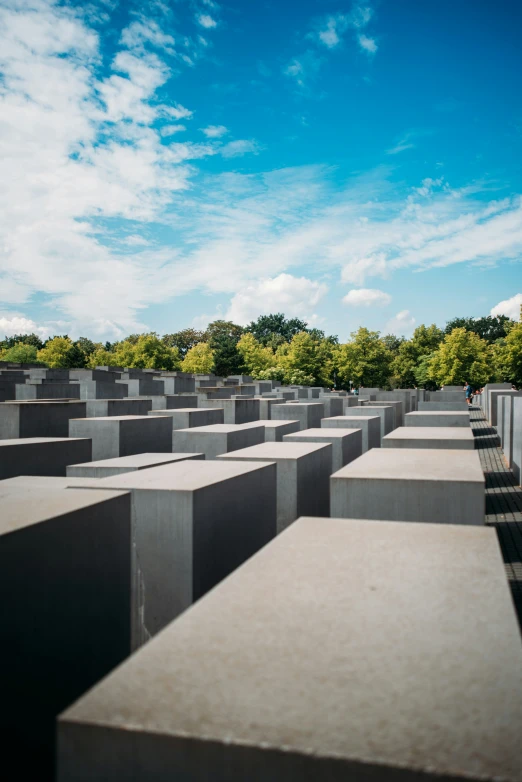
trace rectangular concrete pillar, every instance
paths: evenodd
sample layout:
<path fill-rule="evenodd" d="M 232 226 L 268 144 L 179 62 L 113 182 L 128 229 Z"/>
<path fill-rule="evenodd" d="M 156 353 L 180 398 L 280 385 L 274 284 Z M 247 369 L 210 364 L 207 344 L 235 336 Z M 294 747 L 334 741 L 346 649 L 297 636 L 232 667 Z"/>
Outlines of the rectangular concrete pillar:
<path fill-rule="evenodd" d="M 285 400 L 278 398 L 270 399 L 259 397 L 258 399 L 259 403 L 259 414 L 260 420 L 271 420 L 272 418 L 271 410 L 273 405 L 277 405 L 284 404 Z"/>
<path fill-rule="evenodd" d="M 344 398 L 333 396 L 329 394 L 319 394 L 318 401 L 324 405 L 324 411 L 325 409 L 324 417 L 330 417 L 338 415 L 343 415 L 345 405 L 344 404 Z"/>
<path fill-rule="evenodd" d="M 146 416 L 152 408 L 152 403 L 149 399 L 131 398 L 127 398 L 123 399 L 108 399 L 86 400 L 86 417 L 90 418 L 92 417 L 125 416 L 131 415 Z"/>
<path fill-rule="evenodd" d="M 98 380 L 80 380 L 80 398 L 83 400 L 110 399 L 124 399 L 128 394 L 127 386 L 121 383 L 111 382 L 105 382 Z"/>
<path fill-rule="evenodd" d="M 338 471 L 342 467 L 362 455 L 362 431 L 358 429 L 326 428 L 317 428 L 297 432 L 283 436 L 283 442 L 295 442 L 300 443 L 304 442 L 317 443 L 330 443 L 332 447 L 332 462 L 331 473 Z"/>
<path fill-rule="evenodd" d="M 516 396 L 520 394 L 520 392 L 509 389 L 492 389 L 489 393 L 489 411 L 488 418 L 492 426 L 497 426 L 497 411 L 498 399 L 500 395 L 505 396 L 509 396 L 511 395 Z"/>
<path fill-rule="evenodd" d="M 33 384 L 27 383 L 22 385 L 18 384 L 15 387 L 16 391 L 15 396 L 16 400 L 24 400 L 69 399 L 80 399 L 80 383 L 57 383 Z"/>
<path fill-rule="evenodd" d="M 181 461 L 196 459 L 197 460 L 204 460 L 204 454 L 174 453 L 169 454 L 163 453 L 142 453 L 129 456 L 71 465 L 67 467 L 66 473 L 68 478 L 91 478 L 95 479 L 104 478 L 151 468 Z"/>
<path fill-rule="evenodd" d="M 301 515 L 329 516 L 329 478 L 331 473 L 332 455 L 332 446 L 328 443 L 319 444 L 284 442 L 269 442 L 218 456 L 218 460 L 235 463 L 239 461 L 275 462 L 277 466 L 277 529 L 278 535 Z"/>
<path fill-rule="evenodd" d="M 419 402 L 418 407 L 418 412 L 435 411 L 443 412 L 458 411 L 469 411 L 469 406 L 464 399 L 457 401 L 446 401 L 443 397 L 440 401 L 429 401 Z"/>
<path fill-rule="evenodd" d="M 512 419 L 511 422 L 512 437 L 511 446 L 511 468 L 518 484 L 520 485 L 522 481 L 522 397 L 514 397 L 511 412 Z"/>
<path fill-rule="evenodd" d="M 340 470 L 331 477 L 331 515 L 337 517 L 469 525 L 485 525 L 485 481 L 478 453 L 455 450 L 399 449 L 383 448 L 373 449 Z"/>
<path fill-rule="evenodd" d="M 318 402 L 310 403 L 311 404 L 296 402 L 287 402 L 286 404 L 277 406 L 272 409 L 272 420 L 299 420 L 301 430 L 320 427 L 320 422 L 324 415 L 324 405 Z"/>
<path fill-rule="evenodd" d="M 112 458 L 146 452 L 167 453 L 172 452 L 172 425 L 168 418 L 147 416 L 113 416 L 105 417 L 70 420 L 69 431 L 71 437 L 89 437 L 92 441 L 92 460 L 98 460 Z"/>
<path fill-rule="evenodd" d="M 59 401 L 8 401 L 0 404 L 0 439 L 7 439 L 53 437 L 68 437 L 69 431 L 69 420 L 76 418 L 84 418 L 86 414 L 86 402 L 61 400 Z"/>
<path fill-rule="evenodd" d="M 469 411 L 424 411 L 420 410 L 407 414 L 404 419 L 404 427 L 457 427 L 470 428 L 470 420 Z"/>
<path fill-rule="evenodd" d="M 89 438 L 70 438 L 29 438 L 0 440 L 0 480 L 22 475 L 35 476 L 65 476 L 67 465 L 90 461 L 92 457 L 92 444 Z"/>
<path fill-rule="evenodd" d="M 301 519 L 62 715 L 59 724 L 59 782 L 120 782 L 124 780 L 167 782 L 174 780 L 245 782 L 356 781 L 375 782 L 519 780 L 522 725 L 522 693 L 519 672 L 522 668 L 522 645 L 494 529 L 385 523 L 374 525 L 357 519 Z"/>
<path fill-rule="evenodd" d="M 168 395 L 154 395 L 134 397 L 130 398 L 132 400 L 136 399 L 143 400 L 150 400 L 152 410 L 164 410 L 184 408 L 198 408 L 198 395 L 194 393 L 186 393 L 188 394 Z"/>
<path fill-rule="evenodd" d="M 275 420 L 265 420 L 258 422 L 263 425 L 265 430 L 265 442 L 281 442 L 286 435 L 298 432 L 300 431 L 300 425 L 299 421 L 283 420 L 279 421 Z"/>
<path fill-rule="evenodd" d="M 403 404 L 401 401 L 393 400 L 389 400 L 385 402 L 370 401 L 366 401 L 361 405 L 366 408 L 379 407 L 383 405 L 383 404 L 387 407 L 392 407 L 394 411 L 393 425 L 393 429 L 399 426 L 403 426 L 404 424 Z"/>
<path fill-rule="evenodd" d="M 220 454 L 259 444 L 265 441 L 265 427 L 261 424 L 248 426 L 223 424 L 172 431 L 172 452 L 204 453 L 207 459 L 214 459 Z"/>
<path fill-rule="evenodd" d="M 390 406 L 380 405 L 382 406 L 373 406 L 370 408 L 366 406 L 350 408 L 346 413 L 347 416 L 352 417 L 357 417 L 361 416 L 365 417 L 370 416 L 378 416 L 380 419 L 380 436 L 383 437 L 394 429 L 395 414 L 393 408 Z"/>
<path fill-rule="evenodd" d="M 6 778 L 54 780 L 56 716 L 130 655 L 130 494 L 117 492 L 26 489 L 22 491 L 0 485 L 0 589 L 3 596 L 0 635 L 3 672 L 0 723 L 3 762 Z"/>
<path fill-rule="evenodd" d="M 362 443 L 363 453 L 373 448 L 381 448 L 381 416 L 365 415 L 349 416 L 339 416 L 331 418 L 324 418 L 321 422 L 321 428 L 361 429 L 362 435 Z"/>
<path fill-rule="evenodd" d="M 224 423 L 224 413 L 223 408 L 213 407 L 207 408 L 183 408 L 164 410 L 153 410 L 149 412 L 149 416 L 159 416 L 168 417 L 172 422 L 172 426 L 173 430 L 190 428 Z"/>
<path fill-rule="evenodd" d="M 471 428 L 442 426 L 437 427 L 431 426 L 424 427 L 420 426 L 406 426 L 398 428 L 382 439 L 382 447 L 390 448 L 421 449 L 453 449 L 471 451 L 475 450 L 475 438 Z"/>

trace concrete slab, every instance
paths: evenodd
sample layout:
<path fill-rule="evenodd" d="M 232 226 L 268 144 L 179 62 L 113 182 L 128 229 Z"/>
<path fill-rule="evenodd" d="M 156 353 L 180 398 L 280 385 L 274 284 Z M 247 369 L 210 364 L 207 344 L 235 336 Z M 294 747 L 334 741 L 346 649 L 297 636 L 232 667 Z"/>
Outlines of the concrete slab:
<path fill-rule="evenodd" d="M 321 428 L 361 429 L 362 435 L 362 443 L 363 453 L 373 448 L 380 448 L 381 444 L 381 420 L 380 416 L 367 415 L 365 416 L 361 415 L 353 416 L 339 416 L 321 420 Z"/>
<path fill-rule="evenodd" d="M 281 398 L 275 398 L 271 399 L 265 398 L 259 398 L 259 414 L 260 420 L 271 420 L 272 418 L 271 410 L 274 405 L 284 404 L 285 400 Z"/>
<path fill-rule="evenodd" d="M 393 429 L 399 426 L 404 426 L 404 421 L 403 404 L 401 401 L 393 400 L 389 400 L 385 402 L 369 401 L 360 404 L 366 408 L 379 407 L 383 405 L 388 406 L 393 408 L 394 412 L 393 425 Z"/>
<path fill-rule="evenodd" d="M 130 494 L 105 491 L 70 491 L 35 489 L 22 493 L 4 490 L 0 482 L 0 590 L 9 599 L 3 600 L 0 639 L 5 674 L 2 679 L 2 707 L 0 719 L 3 762 L 8 778 L 16 767 L 16 778 L 54 780 L 55 736 L 55 719 L 58 714 L 127 657 L 130 652 Z"/>
<path fill-rule="evenodd" d="M 435 411 L 443 412 L 458 411 L 468 411 L 469 407 L 464 399 L 457 401 L 446 401 L 443 397 L 440 401 L 423 401 L 418 403 L 418 412 Z"/>
<path fill-rule="evenodd" d="M 359 416 L 379 416 L 380 420 L 380 434 L 381 438 L 395 429 L 395 413 L 393 407 L 383 405 L 379 406 L 375 405 L 370 409 L 366 406 L 350 408 L 346 415 L 350 417 Z"/>
<path fill-rule="evenodd" d="M 127 398 L 123 399 L 108 399 L 86 400 L 86 417 L 90 418 L 93 417 L 124 416 L 133 415 L 146 416 L 152 408 L 152 403 L 150 399 L 132 398 Z"/>
<path fill-rule="evenodd" d="M 382 439 L 382 447 L 390 448 L 453 449 L 471 451 L 475 450 L 475 438 L 471 428 L 441 426 L 437 427 L 431 426 L 424 427 L 420 426 L 407 426 L 398 428 Z"/>
<path fill-rule="evenodd" d="M 0 480 L 22 475 L 39 476 L 66 476 L 66 465 L 89 461 L 92 457 L 92 444 L 89 438 L 37 438 L 5 439 L 0 441 Z"/>
<path fill-rule="evenodd" d="M 320 427 L 320 419 L 324 417 L 324 404 L 317 402 L 313 403 L 287 402 L 286 404 L 277 406 L 272 409 L 272 420 L 299 420 L 301 430 Z"/>
<path fill-rule="evenodd" d="M 362 431 L 358 429 L 328 428 L 315 428 L 290 434 L 284 436 L 283 442 L 299 442 L 322 443 L 330 443 L 332 447 L 332 462 L 331 473 L 335 472 L 350 462 L 362 455 Z"/>
<path fill-rule="evenodd" d="M 308 780 L 390 782 L 457 780 L 520 780 L 521 691 L 522 645 L 494 529 L 383 523 L 376 526 L 360 520 L 301 519 L 62 715 L 59 724 L 59 782 L 118 782 L 129 779 L 297 782 Z M 277 588 L 277 600 L 267 599 Z"/>
<path fill-rule="evenodd" d="M 511 468 L 518 484 L 520 485 L 522 481 L 522 397 L 514 397 L 511 410 L 511 428 L 512 432 L 511 449 Z"/>
<path fill-rule="evenodd" d="M 121 383 L 96 380 L 80 380 L 80 398 L 83 400 L 110 399 L 124 399 L 128 394 L 127 386 Z"/>
<path fill-rule="evenodd" d="M 239 424 L 251 422 L 259 420 L 260 416 L 260 405 L 259 400 L 251 398 L 239 398 L 237 399 L 207 399 L 201 402 L 200 407 L 211 408 L 209 407 L 222 408 L 224 412 L 224 424 Z"/>
<path fill-rule="evenodd" d="M 126 399 L 133 400 L 138 399 L 142 401 L 149 400 L 151 404 L 150 410 L 163 410 L 185 408 L 198 408 L 198 395 L 195 393 L 186 393 L 188 394 L 168 395 L 143 395 L 136 397 L 129 397 Z"/>
<path fill-rule="evenodd" d="M 170 463 L 192 459 L 203 460 L 204 454 L 174 453 L 142 453 L 128 456 L 67 466 L 66 477 L 81 477 L 97 479 L 155 467 Z"/>
<path fill-rule="evenodd" d="M 496 427 L 498 422 L 497 417 L 497 408 L 499 396 L 511 396 L 509 395 L 517 396 L 521 393 L 517 391 L 509 389 L 491 389 L 489 392 L 489 410 L 488 417 L 491 425 Z"/>
<path fill-rule="evenodd" d="M 171 418 L 173 430 L 190 428 L 224 423 L 224 412 L 222 408 L 183 408 L 164 410 L 153 410 L 148 413 L 149 416 L 164 416 Z"/>
<path fill-rule="evenodd" d="M 262 420 L 258 422 L 263 425 L 265 429 L 265 442 L 281 442 L 285 436 L 300 431 L 300 421 L 282 420 Z"/>
<path fill-rule="evenodd" d="M 325 443 L 319 444 L 284 442 L 270 442 L 221 455 L 217 459 L 228 462 L 242 460 L 260 462 L 275 462 L 277 466 L 277 529 L 278 535 L 301 515 L 306 514 L 321 516 L 329 516 L 329 478 L 331 473 L 332 455 L 332 445 Z"/>
<path fill-rule="evenodd" d="M 74 418 L 84 418 L 86 414 L 86 403 L 79 401 L 58 400 L 54 401 L 7 401 L 0 404 L 0 439 L 10 439 L 44 437 L 68 437 L 69 431 L 69 421 Z"/>
<path fill-rule="evenodd" d="M 92 459 L 96 461 L 147 452 L 164 453 L 172 453 L 172 426 L 170 421 L 162 417 L 136 416 L 111 416 L 103 417 L 71 420 L 69 424 L 69 432 L 71 437 L 88 437 L 92 439 Z"/>
<path fill-rule="evenodd" d="M 15 396 L 16 400 L 35 400 L 58 399 L 80 399 L 80 383 L 41 383 L 27 383 L 22 385 L 18 383 L 15 387 Z"/>
<path fill-rule="evenodd" d="M 404 419 L 404 427 L 457 427 L 470 428 L 470 422 L 469 411 L 416 411 L 406 415 Z"/>
<path fill-rule="evenodd" d="M 172 435 L 172 450 L 176 452 L 203 453 L 206 459 L 214 459 L 220 454 L 263 443 L 265 438 L 265 428 L 263 424 L 256 425 L 253 421 L 251 425 L 220 424 L 181 430 L 173 430 Z"/>
<path fill-rule="evenodd" d="M 485 520 L 485 481 L 478 453 L 449 449 L 445 450 L 401 449 L 384 448 L 371 450 L 336 473 L 331 478 L 331 515 L 347 518 L 385 519 L 399 521 L 441 523 L 468 525 L 483 525 Z"/>
<path fill-rule="evenodd" d="M 325 409 L 324 417 L 331 417 L 344 414 L 344 398 L 330 395 L 328 394 L 319 394 L 318 401 L 324 405 L 324 411 Z"/>

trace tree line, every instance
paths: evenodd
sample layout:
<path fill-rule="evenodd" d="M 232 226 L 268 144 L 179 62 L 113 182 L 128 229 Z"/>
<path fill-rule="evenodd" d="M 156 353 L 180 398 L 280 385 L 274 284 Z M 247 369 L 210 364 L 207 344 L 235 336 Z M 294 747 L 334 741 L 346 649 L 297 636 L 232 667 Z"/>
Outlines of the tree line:
<path fill-rule="evenodd" d="M 454 318 L 443 329 L 433 324 L 416 328 L 410 340 L 361 327 L 344 343 L 297 318 L 288 319 L 281 313 L 262 316 L 245 327 L 223 320 L 214 321 L 203 331 L 189 328 L 160 337 L 157 333 L 133 334 L 120 341 L 101 343 L 82 337 L 74 341 L 67 336 L 55 336 L 43 342 L 36 334 L 15 335 L 0 342 L 0 361 L 38 363 L 48 367 L 75 368 L 105 366 L 148 368 L 225 376 L 244 373 L 258 379 L 275 379 L 287 384 L 316 385 L 348 389 L 352 386 L 393 388 L 421 387 L 432 389 L 445 385 L 458 385 L 468 381 L 476 389 L 488 382 L 510 382 L 522 387 L 522 319 L 517 322 L 505 316 L 474 318 Z"/>

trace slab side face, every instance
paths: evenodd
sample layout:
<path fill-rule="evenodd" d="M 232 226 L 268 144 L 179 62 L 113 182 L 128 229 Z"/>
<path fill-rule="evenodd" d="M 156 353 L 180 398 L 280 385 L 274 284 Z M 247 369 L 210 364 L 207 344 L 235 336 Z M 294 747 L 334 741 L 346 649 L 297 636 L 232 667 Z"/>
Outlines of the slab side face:
<path fill-rule="evenodd" d="M 385 437 L 382 442 L 382 447 L 397 448 L 449 449 L 470 450 L 475 450 L 475 438 L 470 427 L 447 427 L 443 426 L 435 427 L 430 426 L 426 427 L 415 427 L 407 426 L 398 428 Z"/>
<path fill-rule="evenodd" d="M 379 448 L 381 444 L 381 416 L 365 415 L 358 416 L 339 416 L 330 418 L 322 419 L 321 424 L 321 428 L 333 428 L 360 429 L 362 433 L 362 441 L 363 453 L 375 448 Z"/>
<path fill-rule="evenodd" d="M 20 475 L 39 476 L 66 476 L 66 467 L 70 464 L 90 461 L 92 457 L 92 447 L 91 440 L 86 438 L 23 438 L 14 440 L 0 440 L 0 480 L 15 477 Z"/>
<path fill-rule="evenodd" d="M 347 520 L 301 519 L 61 716 L 59 731 L 59 782 L 133 779 L 139 763 L 141 778 L 164 782 L 171 779 L 295 782 L 305 779 L 344 782 L 349 779 L 394 780 L 520 779 L 520 736 L 522 732 L 522 702 L 519 672 L 522 666 L 522 647 L 494 530 L 446 526 L 432 527 Z M 265 599 L 276 590 L 278 600 Z"/>
<path fill-rule="evenodd" d="M 409 427 L 456 427 L 471 428 L 470 419 L 468 411 L 430 411 L 417 411 L 407 414 L 404 419 L 404 426 Z"/>

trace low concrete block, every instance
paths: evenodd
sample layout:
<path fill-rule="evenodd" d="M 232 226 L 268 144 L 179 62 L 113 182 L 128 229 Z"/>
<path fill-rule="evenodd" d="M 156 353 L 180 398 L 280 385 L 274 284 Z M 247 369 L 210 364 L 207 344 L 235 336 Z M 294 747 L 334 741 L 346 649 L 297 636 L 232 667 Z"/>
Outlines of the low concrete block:
<path fill-rule="evenodd" d="M 520 780 L 521 680 L 513 673 L 522 669 L 522 646 L 494 529 L 455 527 L 316 518 L 299 520 L 62 715 L 59 724 L 59 782 L 118 782 L 129 779 L 300 782 L 307 780 L 389 782 L 457 780 Z"/>
<path fill-rule="evenodd" d="M 224 423 L 224 413 L 223 408 L 213 407 L 211 408 L 183 408 L 164 410 L 153 410 L 149 412 L 149 416 L 163 416 L 171 419 L 173 430 L 190 428 Z"/>
<path fill-rule="evenodd" d="M 301 515 L 305 513 L 316 516 L 329 516 L 329 477 L 331 473 L 332 449 L 330 444 L 321 444 L 282 442 L 270 442 L 218 456 L 218 460 L 229 462 L 242 460 L 260 462 L 275 462 L 277 466 L 277 529 L 278 535 Z"/>
<path fill-rule="evenodd" d="M 128 394 L 127 386 L 121 383 L 111 382 L 105 382 L 97 380 L 80 380 L 80 398 L 83 400 L 110 399 L 124 399 Z"/>
<path fill-rule="evenodd" d="M 365 417 L 370 416 L 378 416 L 380 419 L 380 437 L 383 437 L 394 429 L 395 414 L 394 409 L 390 406 L 380 405 L 382 406 L 375 405 L 371 407 L 371 409 L 366 406 L 350 408 L 346 415 L 350 417 L 357 417 L 361 416 Z"/>
<path fill-rule="evenodd" d="M 477 451 L 464 453 L 456 449 L 438 450 L 382 448 L 369 451 L 336 473 L 331 478 L 331 512 L 333 516 L 350 518 L 473 525 L 483 525 L 485 520 L 485 480 Z"/>
<path fill-rule="evenodd" d="M 300 421 L 283 420 L 279 421 L 275 420 L 264 420 L 259 422 L 265 429 L 265 442 L 281 442 L 285 436 L 300 431 Z"/>
<path fill-rule="evenodd" d="M 340 397 L 332 396 L 328 394 L 323 394 L 318 396 L 318 401 L 324 405 L 324 417 L 331 417 L 339 415 L 343 415 L 345 406 L 344 402 L 344 398 Z"/>
<path fill-rule="evenodd" d="M 129 456 L 71 465 L 67 467 L 66 473 L 68 478 L 75 478 L 80 477 L 98 479 L 156 467 L 175 462 L 195 459 L 204 460 L 204 454 L 174 453 L 169 454 L 161 453 L 142 453 Z"/>
<path fill-rule="evenodd" d="M 272 416 L 271 412 L 273 405 L 277 405 L 284 404 L 285 400 L 281 398 L 275 398 L 271 399 L 265 398 L 259 398 L 259 414 L 260 420 L 271 420 Z"/>
<path fill-rule="evenodd" d="M 382 447 L 390 448 L 453 449 L 471 451 L 475 450 L 475 438 L 471 428 L 442 426 L 438 427 L 429 426 L 425 427 L 419 426 L 415 427 L 407 426 L 398 428 L 382 439 Z"/>
<path fill-rule="evenodd" d="M 224 424 L 239 424 L 251 422 L 259 420 L 260 416 L 260 404 L 259 400 L 251 398 L 238 398 L 234 399 L 208 399 L 200 404 L 201 407 L 210 408 L 222 408 L 224 412 Z"/>
<path fill-rule="evenodd" d="M 216 424 L 214 425 L 181 430 L 173 430 L 172 435 L 172 451 L 177 452 L 203 453 L 207 459 L 215 459 L 218 455 L 262 443 L 265 437 L 265 428 L 262 424 L 249 426 L 226 424 Z"/>
<path fill-rule="evenodd" d="M 86 400 L 86 417 L 90 418 L 95 417 L 130 416 L 128 415 L 146 416 L 152 408 L 152 403 L 150 399 L 132 398 L 132 399 L 127 398 L 123 399 L 108 399 Z"/>
<path fill-rule="evenodd" d="M 443 397 L 440 401 L 424 401 L 418 403 L 418 412 L 437 411 L 441 412 L 446 411 L 448 412 L 453 411 L 468 411 L 469 407 L 464 399 L 457 401 L 445 401 Z"/>
<path fill-rule="evenodd" d="M 404 421 L 404 427 L 457 427 L 470 428 L 470 422 L 469 411 L 416 411 L 406 415 Z"/>
<path fill-rule="evenodd" d="M 67 465 L 89 461 L 92 457 L 92 444 L 89 438 L 29 438 L 0 440 L 0 480 L 22 475 L 35 476 L 65 476 Z"/>
<path fill-rule="evenodd" d="M 361 429 L 362 435 L 362 445 L 363 453 L 373 448 L 380 448 L 381 444 L 381 416 L 365 415 L 349 416 L 339 416 L 331 418 L 325 418 L 321 420 L 321 428 Z"/>
<path fill-rule="evenodd" d="M 324 404 L 317 402 L 313 403 L 287 402 L 286 404 L 277 406 L 272 409 L 272 420 L 299 420 L 301 430 L 320 427 L 320 420 L 324 417 Z"/>
<path fill-rule="evenodd" d="M 15 396 L 16 400 L 38 400 L 59 399 L 63 400 L 68 399 L 80 399 L 80 383 L 48 383 L 37 383 L 31 384 L 27 383 L 22 385 L 18 384 L 15 387 Z"/>
<path fill-rule="evenodd" d="M 331 473 L 338 471 L 342 467 L 362 455 L 362 430 L 358 429 L 326 428 L 316 428 L 289 434 L 284 436 L 283 442 L 298 442 L 323 443 L 330 443 L 332 447 L 332 464 Z"/>
<path fill-rule="evenodd" d="M 150 400 L 152 406 L 148 409 L 157 410 L 161 410 L 194 408 L 198 408 L 198 395 L 194 393 L 186 393 L 188 394 L 168 395 L 163 395 L 159 396 L 155 395 L 133 397 L 129 399 L 133 400 L 137 399 L 142 400 Z"/>
<path fill-rule="evenodd" d="M 0 590 L 10 599 L 3 601 L 0 640 L 5 675 L 2 681 L 2 706 L 0 722 L 4 768 L 16 769 L 17 779 L 54 780 L 55 739 L 55 720 L 57 715 L 125 659 L 130 653 L 130 494 L 102 491 L 74 491 L 33 489 L 13 490 L 0 483 Z"/>
<path fill-rule="evenodd" d="M 69 420 L 76 418 L 83 418 L 86 414 L 86 402 L 61 400 L 59 401 L 8 401 L 0 404 L 0 439 L 6 439 L 54 437 L 68 437 L 69 431 Z"/>
<path fill-rule="evenodd" d="M 69 424 L 69 432 L 71 437 L 88 437 L 92 439 L 92 457 L 95 461 L 146 452 L 163 453 L 172 453 L 172 426 L 168 418 L 143 416 L 112 416 L 106 417 L 79 419 L 72 419 Z"/>

